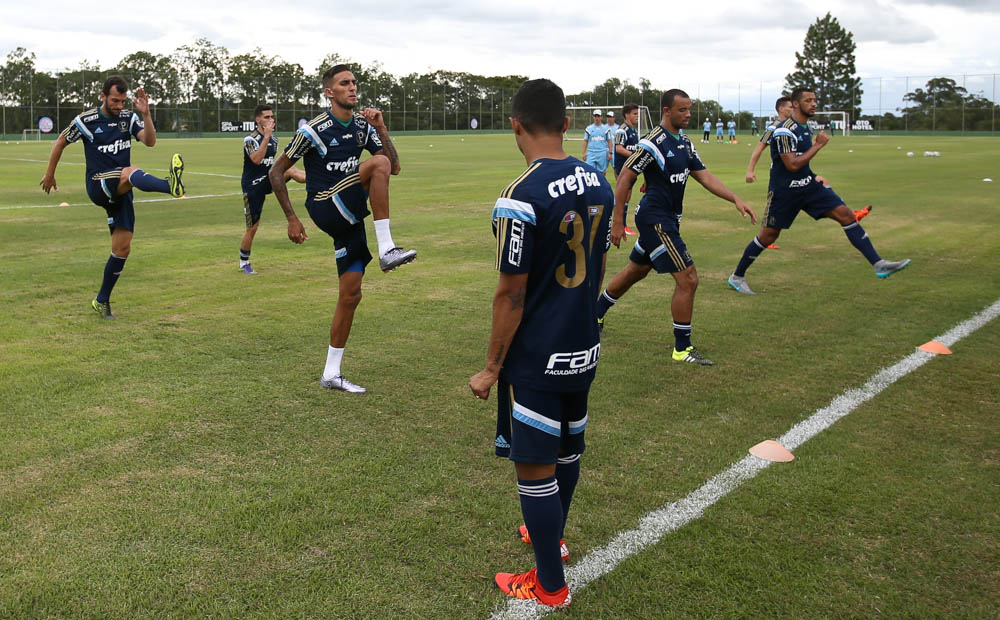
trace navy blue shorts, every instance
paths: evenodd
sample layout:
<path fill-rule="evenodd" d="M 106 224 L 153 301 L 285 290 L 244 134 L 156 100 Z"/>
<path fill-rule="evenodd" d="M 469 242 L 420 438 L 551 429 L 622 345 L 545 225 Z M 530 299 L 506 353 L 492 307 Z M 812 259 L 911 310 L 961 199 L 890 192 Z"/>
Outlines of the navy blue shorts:
<path fill-rule="evenodd" d="M 635 244 L 629 258 L 633 262 L 640 265 L 651 265 L 657 273 L 675 273 L 683 271 L 694 264 L 684 242 L 679 233 L 679 226 L 676 219 L 667 217 L 652 225 L 641 223 L 637 220 L 636 227 L 639 237 Z"/>
<path fill-rule="evenodd" d="M 329 195 L 323 192 L 307 197 L 306 207 L 314 223 L 323 231 L 333 238 L 335 243 L 338 274 L 341 275 L 357 262 L 361 262 L 363 268 L 371 261 L 372 256 L 368 248 L 363 220 L 369 213 L 367 205 L 367 193 L 361 184 L 357 183 L 346 188 L 335 194 Z"/>
<path fill-rule="evenodd" d="M 567 393 L 545 392 L 514 386 L 501 379 L 497 384 L 498 404 L 497 427 L 495 442 L 496 455 L 517 462 L 543 464 L 555 464 L 560 454 L 582 454 L 585 449 L 585 432 L 588 421 L 587 406 L 588 390 Z"/>
<path fill-rule="evenodd" d="M 764 225 L 771 228 L 786 229 L 790 228 L 799 212 L 804 211 L 814 219 L 819 219 L 826 213 L 846 203 L 831 189 L 813 181 L 810 185 L 803 189 L 784 191 L 769 191 L 764 213 Z"/>
<path fill-rule="evenodd" d="M 120 195 L 116 195 L 120 179 L 121 168 L 94 175 L 86 181 L 86 188 L 88 196 L 94 204 L 103 207 L 106 211 L 109 230 L 113 232 L 114 228 L 122 228 L 130 231 L 134 231 L 135 216 L 133 202 L 133 191 Z"/>
<path fill-rule="evenodd" d="M 243 196 L 246 227 L 250 228 L 259 222 L 262 214 L 263 205 L 267 195 L 271 193 L 270 183 L 263 184 L 253 187 L 248 191 L 244 191 Z"/>

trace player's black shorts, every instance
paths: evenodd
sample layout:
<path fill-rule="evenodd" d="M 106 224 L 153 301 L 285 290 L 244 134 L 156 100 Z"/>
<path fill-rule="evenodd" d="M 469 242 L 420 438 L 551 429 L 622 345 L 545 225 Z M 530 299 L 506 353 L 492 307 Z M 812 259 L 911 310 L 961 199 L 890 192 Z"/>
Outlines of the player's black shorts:
<path fill-rule="evenodd" d="M 265 180 L 258 184 L 243 188 L 244 213 L 247 228 L 250 228 L 259 222 L 266 196 L 272 192 L 269 181 L 265 177 Z"/>
<path fill-rule="evenodd" d="M 640 265 L 652 265 L 657 273 L 676 273 L 684 270 L 694 264 L 684 242 L 679 233 L 679 226 L 677 220 L 672 217 L 664 217 L 653 224 L 641 223 L 636 218 L 636 227 L 639 237 L 629 257 L 630 261 Z"/>
<path fill-rule="evenodd" d="M 306 202 L 306 207 L 314 224 L 333 238 L 335 243 L 338 274 L 342 274 L 358 261 L 362 262 L 362 267 L 366 266 L 372 257 L 368 248 L 363 220 L 369 213 L 367 205 L 367 193 L 359 182 L 332 194 L 322 192 L 308 196 Z"/>
<path fill-rule="evenodd" d="M 133 231 L 135 219 L 133 200 L 133 192 L 130 191 L 122 195 L 116 195 L 120 179 L 121 169 L 115 169 L 103 173 L 99 173 L 86 180 L 86 188 L 88 196 L 93 203 L 104 208 L 107 213 L 109 230 L 113 231 L 115 227 Z"/>
<path fill-rule="evenodd" d="M 497 384 L 498 402 L 497 428 L 495 439 L 495 454 L 517 462 L 544 464 L 555 464 L 560 454 L 582 454 L 585 449 L 585 430 L 588 422 L 587 403 L 589 389 L 575 392 L 545 392 L 514 386 L 501 379 Z"/>
<path fill-rule="evenodd" d="M 805 188 L 795 190 L 769 191 L 764 214 L 764 225 L 771 228 L 786 229 L 790 228 L 799 212 L 804 211 L 815 219 L 819 219 L 826 213 L 845 203 L 833 190 L 814 180 Z"/>

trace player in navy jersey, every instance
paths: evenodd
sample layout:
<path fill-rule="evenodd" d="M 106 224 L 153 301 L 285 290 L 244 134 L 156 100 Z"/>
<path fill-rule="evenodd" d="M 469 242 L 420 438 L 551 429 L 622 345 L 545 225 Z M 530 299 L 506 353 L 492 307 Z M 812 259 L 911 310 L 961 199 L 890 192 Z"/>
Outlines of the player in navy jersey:
<path fill-rule="evenodd" d="M 169 194 L 180 198 L 184 192 L 181 176 L 184 166 L 180 154 L 171 156 L 168 179 L 157 178 L 130 164 L 132 136 L 151 148 L 156 143 L 156 134 L 149 108 L 148 97 L 142 88 L 137 89 L 133 98 L 134 112 L 123 109 L 130 86 L 122 76 L 114 75 L 107 78 L 101 90 L 101 106 L 80 113 L 61 133 L 53 145 L 47 169 L 40 184 L 45 193 L 58 189 L 55 172 L 63 151 L 71 143 L 83 140 L 86 166 L 85 179 L 86 189 L 91 202 L 106 209 L 108 226 L 111 234 L 111 255 L 106 263 L 101 287 L 91 306 L 103 319 L 114 320 L 110 304 L 110 295 L 123 269 L 130 251 L 135 219 L 132 189 Z"/>
<path fill-rule="evenodd" d="M 616 184 L 614 215 L 611 232 L 611 242 L 618 246 L 624 234 L 620 219 L 627 192 L 639 174 L 644 174 L 647 190 L 636 211 L 635 221 L 639 234 L 628 263 L 611 281 L 598 300 L 598 320 L 602 327 L 605 314 L 634 284 L 646 277 L 652 268 L 661 273 L 671 273 L 677 283 L 670 303 L 675 341 L 671 358 L 676 361 L 712 365 L 691 343 L 693 304 L 698 278 L 694 263 L 679 233 L 683 207 L 683 197 L 688 177 L 692 176 L 710 192 L 734 204 L 739 212 L 756 223 L 755 213 L 705 167 L 690 139 L 679 132 L 689 124 L 691 112 L 691 100 L 683 90 L 672 89 L 663 93 L 660 102 L 662 114 L 661 123 L 640 140 L 638 149 L 626 162 Z"/>
<path fill-rule="evenodd" d="M 271 167 L 274 163 L 278 148 L 278 140 L 273 135 L 275 124 L 273 108 L 265 104 L 256 106 L 254 114 L 257 129 L 243 139 L 243 170 L 241 184 L 243 195 L 245 223 L 246 227 L 241 243 L 239 267 L 242 273 L 249 275 L 256 275 L 250 261 L 253 240 L 258 228 L 266 195 L 273 192 L 268 176 Z M 300 183 L 305 183 L 305 173 L 292 165 L 285 173 L 285 180 L 292 179 Z"/>
<path fill-rule="evenodd" d="M 605 177 L 563 151 L 562 137 L 569 125 L 562 89 L 547 79 L 526 81 L 513 97 L 511 123 L 516 142 L 529 165 L 498 197 L 492 212 L 500 277 L 493 300 L 492 326 L 485 368 L 468 383 L 476 398 L 487 399 L 493 385 L 498 383 L 497 455 L 514 461 L 524 525 L 522 536 L 532 543 L 537 567 L 525 573 L 498 573 L 494 580 L 505 593 L 554 607 L 565 607 L 572 601 L 562 568 L 563 531 L 579 472 L 588 417 L 587 398 L 600 353 L 599 333 L 593 319 L 598 275 L 609 243 L 608 214 L 614 201 L 611 188 Z"/>
<path fill-rule="evenodd" d="M 770 145 L 774 130 L 780 124 L 791 115 L 792 111 L 791 101 L 787 96 L 782 96 L 777 99 L 775 103 L 775 109 L 777 113 L 777 120 L 766 128 L 754 149 L 746 173 L 746 183 L 752 183 L 756 181 L 755 168 L 760 157 L 766 147 Z"/>
<path fill-rule="evenodd" d="M 614 148 L 615 152 L 613 161 L 614 171 L 616 181 L 627 158 L 631 156 L 638 147 L 639 138 L 636 129 L 639 113 L 638 104 L 626 104 L 623 108 L 624 123 L 616 128 L 614 139 Z M 625 208 L 623 212 L 623 224 L 626 234 L 631 235 L 636 234 L 627 225 L 628 203 L 631 197 L 631 186 L 625 201 Z"/>
<path fill-rule="evenodd" d="M 818 182 L 810 167 L 811 160 L 829 141 L 829 136 L 822 131 L 813 139 L 807 120 L 816 113 L 816 97 L 813 91 L 797 87 L 790 96 L 793 105 L 792 116 L 776 126 L 770 144 L 772 161 L 767 205 L 760 231 L 747 246 L 733 273 L 728 280 L 731 287 L 744 294 L 754 294 L 745 280 L 746 271 L 762 252 L 778 238 L 781 230 L 789 228 L 800 211 L 806 211 L 813 219 L 831 218 L 840 224 L 850 242 L 872 265 L 877 277 L 885 278 L 909 265 L 910 260 L 890 261 L 882 259 L 876 251 L 854 213 L 835 192 L 823 182 Z"/>
<path fill-rule="evenodd" d="M 370 199 L 379 251 L 379 264 L 384 273 L 413 261 L 418 253 L 395 246 L 390 230 L 388 190 L 389 176 L 400 173 L 400 161 L 380 110 L 366 107 L 360 114 L 352 112 L 357 104 L 357 81 L 348 65 L 335 65 L 323 74 L 324 93 L 332 107 L 301 127 L 271 168 L 269 176 L 274 193 L 287 218 L 289 240 L 302 244 L 308 237 L 289 200 L 284 175 L 298 159 L 304 158 L 307 197 L 305 204 L 313 223 L 333 238 L 339 281 L 338 299 L 330 330 L 330 344 L 321 383 L 322 387 L 354 393 L 364 393 L 366 389 L 345 379 L 341 372 L 341 362 L 356 310 L 362 296 L 361 287 L 365 268 L 372 258 L 368 248 L 363 219 L 369 214 L 367 203 Z M 366 149 L 372 156 L 363 162 L 359 159 Z"/>

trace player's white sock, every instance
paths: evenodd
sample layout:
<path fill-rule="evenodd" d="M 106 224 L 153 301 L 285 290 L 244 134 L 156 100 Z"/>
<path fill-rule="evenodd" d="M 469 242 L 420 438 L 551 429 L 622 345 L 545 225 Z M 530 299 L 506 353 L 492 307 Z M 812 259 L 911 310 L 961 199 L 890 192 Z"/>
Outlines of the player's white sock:
<path fill-rule="evenodd" d="M 344 348 L 337 348 L 330 346 L 328 350 L 328 354 L 326 364 L 322 378 L 324 380 L 329 380 L 341 374 L 341 363 L 344 352 Z"/>
<path fill-rule="evenodd" d="M 373 221 L 377 239 L 379 256 L 383 256 L 387 252 L 395 247 L 390 230 L 390 218 Z"/>

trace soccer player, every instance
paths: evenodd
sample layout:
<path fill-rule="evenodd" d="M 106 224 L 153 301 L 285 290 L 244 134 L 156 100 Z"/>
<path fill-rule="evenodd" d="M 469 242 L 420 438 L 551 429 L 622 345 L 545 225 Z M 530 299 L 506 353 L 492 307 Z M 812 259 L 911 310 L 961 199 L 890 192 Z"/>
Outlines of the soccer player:
<path fill-rule="evenodd" d="M 497 455 L 513 460 L 524 523 L 534 551 L 536 567 L 525 573 L 497 573 L 495 582 L 507 594 L 557 608 L 569 606 L 571 597 L 562 567 L 561 548 L 566 519 L 580 471 L 580 457 L 584 450 L 588 393 L 597 365 L 601 345 L 594 317 L 598 275 L 608 244 L 608 210 L 613 206 L 613 193 L 605 177 L 564 152 L 561 138 L 568 127 L 563 90 L 547 79 L 525 81 L 513 97 L 511 123 L 516 143 L 530 166 L 500 194 L 492 213 L 500 275 L 493 302 L 491 335 L 484 369 L 470 379 L 469 386 L 477 398 L 486 400 L 494 383 L 498 386 Z"/>
<path fill-rule="evenodd" d="M 744 294 L 754 294 L 745 280 L 746 271 L 762 252 L 778 238 L 781 230 L 789 228 L 800 211 L 806 211 L 813 219 L 831 218 L 840 224 L 850 242 L 872 265 L 877 277 L 885 278 L 909 265 L 911 260 L 891 261 L 881 259 L 855 215 L 832 189 L 817 181 L 810 168 L 811 159 L 831 140 L 824 131 L 817 134 L 814 141 L 806 121 L 816 113 L 816 97 L 814 92 L 805 88 L 795 88 L 790 97 L 793 108 L 791 117 L 780 123 L 774 131 L 770 146 L 772 161 L 767 206 L 760 231 L 747 246 L 733 273 L 728 280 L 731 287 Z"/>
<path fill-rule="evenodd" d="M 612 155 L 611 144 L 607 136 L 607 127 L 602 123 L 601 109 L 595 109 L 593 113 L 594 123 L 588 126 L 585 131 L 582 159 L 602 173 L 605 172 Z"/>
<path fill-rule="evenodd" d="M 734 142 L 736 139 L 736 123 L 735 119 L 730 119 L 727 124 L 728 132 L 728 136 L 729 142 Z"/>
<path fill-rule="evenodd" d="M 366 393 L 364 388 L 347 380 L 341 373 L 341 363 L 356 309 L 362 297 L 361 286 L 365 268 L 372 258 L 368 248 L 363 220 L 369 213 L 365 199 L 370 199 L 379 251 L 379 264 L 384 273 L 413 261 L 417 254 L 415 250 L 405 250 L 394 245 L 390 230 L 388 190 L 389 176 L 400 173 L 400 161 L 380 110 L 366 107 L 360 114 L 352 112 L 357 104 L 357 80 L 348 65 L 340 64 L 327 69 L 322 78 L 323 89 L 331 107 L 300 128 L 273 165 L 269 175 L 274 194 L 287 217 L 289 240 L 301 244 L 309 238 L 290 204 L 284 175 L 298 159 L 304 158 L 307 195 L 305 205 L 314 223 L 333 238 L 339 281 L 339 294 L 330 330 L 330 344 L 321 383 L 322 387 L 353 393 Z M 359 158 L 365 149 L 373 155 L 362 163 Z"/>
<path fill-rule="evenodd" d="M 690 122 L 691 99 L 683 90 L 671 89 L 662 94 L 660 101 L 662 115 L 661 123 L 640 140 L 638 149 L 626 162 L 615 188 L 615 203 L 610 240 L 618 247 L 623 236 L 620 215 L 628 189 L 640 173 L 644 174 L 647 190 L 636 211 L 635 220 L 639 236 L 626 266 L 614 276 L 598 301 L 597 317 L 600 326 L 608 310 L 636 283 L 646 277 L 652 268 L 658 273 L 670 273 L 676 282 L 671 304 L 674 339 L 672 360 L 711 366 L 712 361 L 702 355 L 691 343 L 693 304 L 698 278 L 694 263 L 679 233 L 683 207 L 682 203 L 688 175 L 692 176 L 710 192 L 734 204 L 739 212 L 756 223 L 755 213 L 704 166 L 689 137 L 679 135 L 679 130 Z"/>
<path fill-rule="evenodd" d="M 753 183 L 756 179 L 755 168 L 760 157 L 764 149 L 769 146 L 775 129 L 792 114 L 792 105 L 789 97 L 783 96 L 777 99 L 775 103 L 775 109 L 777 113 L 777 120 L 766 128 L 754 150 L 751 157 L 746 174 L 746 183 Z"/>
<path fill-rule="evenodd" d="M 716 134 L 717 142 L 723 142 L 723 123 L 721 118 L 717 118 L 716 127 Z"/>
<path fill-rule="evenodd" d="M 615 152 L 613 160 L 613 168 L 616 181 L 627 158 L 633 154 L 638 147 L 638 135 L 636 129 L 639 113 L 638 104 L 626 104 L 623 108 L 624 123 L 615 129 L 614 138 L 614 146 Z M 630 200 L 632 187 L 630 185 L 623 213 L 623 224 L 626 234 L 635 235 L 634 231 L 627 226 L 628 202 Z"/>
<path fill-rule="evenodd" d="M 115 320 L 110 304 L 110 295 L 121 274 L 130 251 L 135 219 L 132 189 L 169 194 L 179 198 L 185 193 L 181 178 L 184 165 L 181 156 L 175 153 L 171 158 L 167 179 L 157 178 L 130 164 L 131 140 L 133 136 L 150 148 L 156 143 L 156 133 L 150 112 L 148 98 L 143 88 L 138 88 L 133 98 L 133 107 L 138 113 L 124 109 L 130 85 L 121 75 L 111 75 L 103 84 L 100 96 L 102 106 L 81 112 L 61 133 L 52 147 L 47 169 L 40 184 L 46 193 L 58 188 L 54 172 L 67 145 L 83 139 L 86 166 L 85 179 L 86 189 L 91 202 L 105 209 L 111 236 L 111 254 L 106 263 L 101 288 L 90 306 L 104 320 Z"/>
<path fill-rule="evenodd" d="M 243 195 L 246 228 L 241 242 L 239 268 L 242 273 L 253 276 L 257 273 L 250 264 L 250 258 L 253 240 L 257 231 L 265 197 L 273 191 L 268 176 L 278 149 L 278 140 L 273 135 L 275 124 L 273 108 L 265 103 L 256 107 L 254 113 L 256 124 L 256 130 L 243 139 L 243 170 L 241 183 Z M 285 173 L 285 180 L 291 178 L 300 183 L 305 183 L 305 173 L 293 165 Z"/>
<path fill-rule="evenodd" d="M 703 130 L 703 136 L 702 143 L 710 143 L 710 133 L 712 124 L 709 118 L 704 121 Z"/>

